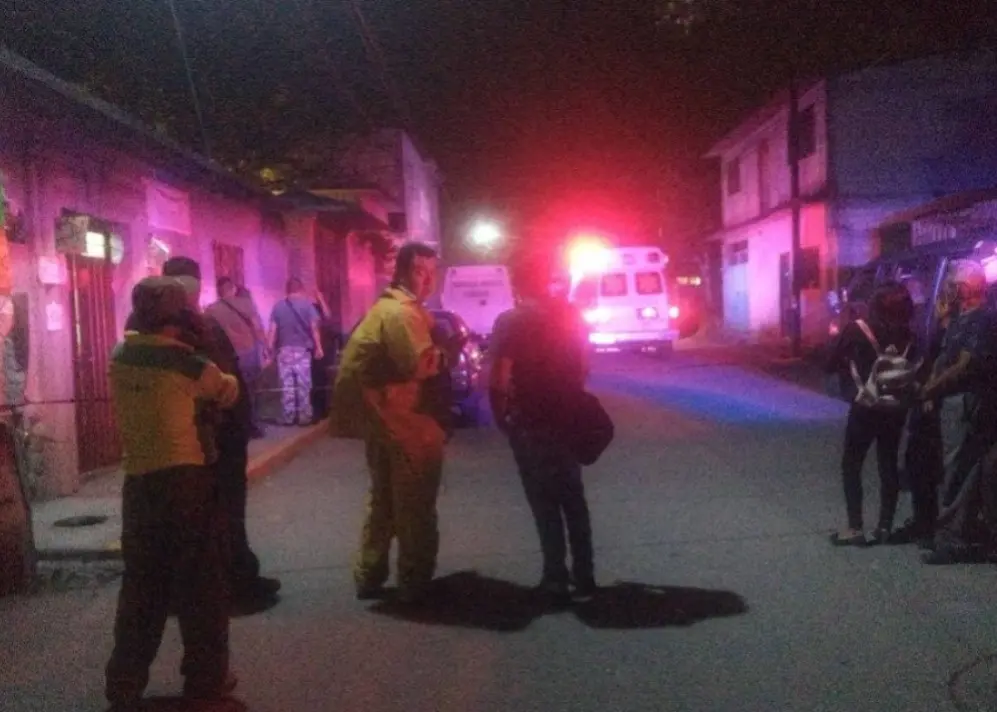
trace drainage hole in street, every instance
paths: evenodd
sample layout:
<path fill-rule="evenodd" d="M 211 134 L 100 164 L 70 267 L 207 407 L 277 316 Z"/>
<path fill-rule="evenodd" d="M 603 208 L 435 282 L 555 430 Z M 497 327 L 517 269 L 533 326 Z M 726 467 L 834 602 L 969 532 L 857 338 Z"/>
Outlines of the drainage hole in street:
<path fill-rule="evenodd" d="M 55 527 L 73 528 L 80 527 L 85 527 L 98 525 L 106 522 L 109 517 L 102 515 L 80 515 L 57 520 L 54 524 Z"/>

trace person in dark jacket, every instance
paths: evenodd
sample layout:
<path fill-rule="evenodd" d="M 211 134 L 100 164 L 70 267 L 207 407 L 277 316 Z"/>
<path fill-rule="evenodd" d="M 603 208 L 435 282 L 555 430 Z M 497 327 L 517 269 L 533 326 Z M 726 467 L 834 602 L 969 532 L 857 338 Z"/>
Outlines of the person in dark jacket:
<path fill-rule="evenodd" d="M 214 363 L 225 373 L 235 376 L 239 382 L 239 399 L 230 409 L 222 410 L 209 405 L 201 408 L 198 415 L 209 464 L 218 481 L 219 493 L 228 516 L 225 526 L 231 545 L 231 601 L 235 610 L 253 610 L 273 601 L 281 585 L 279 580 L 261 576 L 259 559 L 249 545 L 246 526 L 248 448 L 252 426 L 252 413 L 248 390 L 241 374 L 236 350 L 221 324 L 199 312 L 201 275 L 199 263 L 190 258 L 176 255 L 163 265 L 163 276 L 177 277 L 185 286 L 197 319 L 181 339 Z M 130 315 L 126 330 L 133 320 Z"/>
<path fill-rule="evenodd" d="M 848 518 L 847 528 L 832 535 L 832 543 L 839 546 L 869 544 L 864 531 L 862 469 L 868 451 L 875 442 L 880 482 L 880 510 L 877 528 L 872 533 L 872 543 L 885 543 L 890 535 L 899 495 L 899 447 L 907 413 L 901 409 L 886 411 L 861 404 L 853 401 L 846 424 L 842 462 L 842 478 Z M 856 321 L 850 323 L 842 332 L 832 348 L 826 367 L 828 373 L 849 373 L 846 381 L 853 396 L 859 390 L 851 380 L 850 370 L 853 363 L 862 383 L 866 382 L 878 357 L 892 346 L 898 354 L 908 352 L 914 340 L 911 325 L 914 304 L 907 290 L 899 283 L 890 282 L 878 288 L 871 299 L 868 325 L 879 346 L 878 350 Z"/>
<path fill-rule="evenodd" d="M 544 569 L 538 590 L 557 606 L 592 597 L 596 593 L 591 523 L 579 462 L 571 450 L 565 428 L 575 395 L 583 391 L 588 369 L 586 355 L 588 340 L 585 325 L 576 309 L 563 300 L 549 296 L 550 268 L 545 256 L 524 254 L 517 259 L 510 270 L 519 302 L 515 308 L 500 315 L 495 323 L 490 344 L 491 371 L 489 395 L 495 421 L 500 429 L 507 434 L 539 536 Z M 571 564 L 570 576 L 565 557 L 570 546 Z"/>

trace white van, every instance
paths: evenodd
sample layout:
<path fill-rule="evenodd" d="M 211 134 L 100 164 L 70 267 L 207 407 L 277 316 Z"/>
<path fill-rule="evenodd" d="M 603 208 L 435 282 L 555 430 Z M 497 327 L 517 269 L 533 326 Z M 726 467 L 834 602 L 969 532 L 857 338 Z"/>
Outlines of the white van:
<path fill-rule="evenodd" d="M 593 347 L 638 350 L 650 349 L 665 354 L 670 353 L 679 331 L 672 325 L 678 318 L 677 307 L 669 303 L 665 270 L 668 260 L 667 255 L 657 247 L 626 247 L 622 248 L 605 248 L 596 262 L 591 261 L 583 268 L 573 270 L 569 298 L 581 311 L 590 328 L 589 341 Z"/>
<path fill-rule="evenodd" d="M 515 303 L 510 279 L 506 267 L 501 265 L 468 265 L 449 267 L 445 273 L 440 298 L 442 308 L 456 313 L 461 316 L 473 333 L 485 340 L 490 336 L 497 317 L 503 312 L 513 308 Z"/>

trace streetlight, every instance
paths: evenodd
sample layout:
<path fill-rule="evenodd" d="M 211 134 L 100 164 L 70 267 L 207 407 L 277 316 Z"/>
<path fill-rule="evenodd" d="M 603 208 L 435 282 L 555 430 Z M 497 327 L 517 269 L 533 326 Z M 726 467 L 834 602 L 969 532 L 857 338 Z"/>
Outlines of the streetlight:
<path fill-rule="evenodd" d="M 493 248 L 503 237 L 501 228 L 494 222 L 482 220 L 474 224 L 471 228 L 469 235 L 470 242 L 475 247 L 487 250 Z"/>

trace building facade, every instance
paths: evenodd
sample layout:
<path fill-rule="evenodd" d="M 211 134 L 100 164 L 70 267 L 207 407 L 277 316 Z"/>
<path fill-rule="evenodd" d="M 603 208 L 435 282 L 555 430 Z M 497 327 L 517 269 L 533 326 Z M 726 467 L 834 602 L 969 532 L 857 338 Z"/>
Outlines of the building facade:
<path fill-rule="evenodd" d="M 5 53 L 0 56 L 0 167 L 5 196 L 6 243 L 0 257 L 0 319 L 4 351 L 4 404 L 24 407 L 6 412 L 4 427 L 27 433 L 30 467 L 26 477 L 31 498 L 59 496 L 74 491 L 89 474 L 116 467 L 120 459 L 106 377 L 109 352 L 124 330 L 133 285 L 144 276 L 157 273 L 169 255 L 185 255 L 199 260 L 203 272 L 203 305 L 215 300 L 215 279 L 226 275 L 249 288 L 264 316 L 284 293 L 292 254 L 300 254 L 286 233 L 281 206 L 270 196 L 244 184 L 206 160 L 149 131 L 114 108 L 49 75 L 19 57 Z"/>
<path fill-rule="evenodd" d="M 420 241 L 440 250 L 441 230 L 439 199 L 440 195 L 440 174 L 436 165 L 407 132 L 396 129 L 382 129 L 369 135 L 352 137 L 344 143 L 338 168 L 344 175 L 380 189 L 392 204 L 388 218 L 391 228 L 406 241 Z"/>
<path fill-rule="evenodd" d="M 804 338 L 823 339 L 826 316 L 824 294 L 845 281 L 850 270 L 877 256 L 878 246 L 873 230 L 888 216 L 946 194 L 991 186 L 997 179 L 997 60 L 993 51 L 955 56 L 938 56 L 864 70 L 811 82 L 798 94 L 801 249 L 799 272 Z M 714 237 L 722 244 L 723 320 L 729 330 L 760 339 L 788 336 L 792 293 L 792 208 L 788 143 L 789 100 L 787 91 L 754 113 L 716 144 L 706 156 L 721 162 L 722 230 Z"/>

